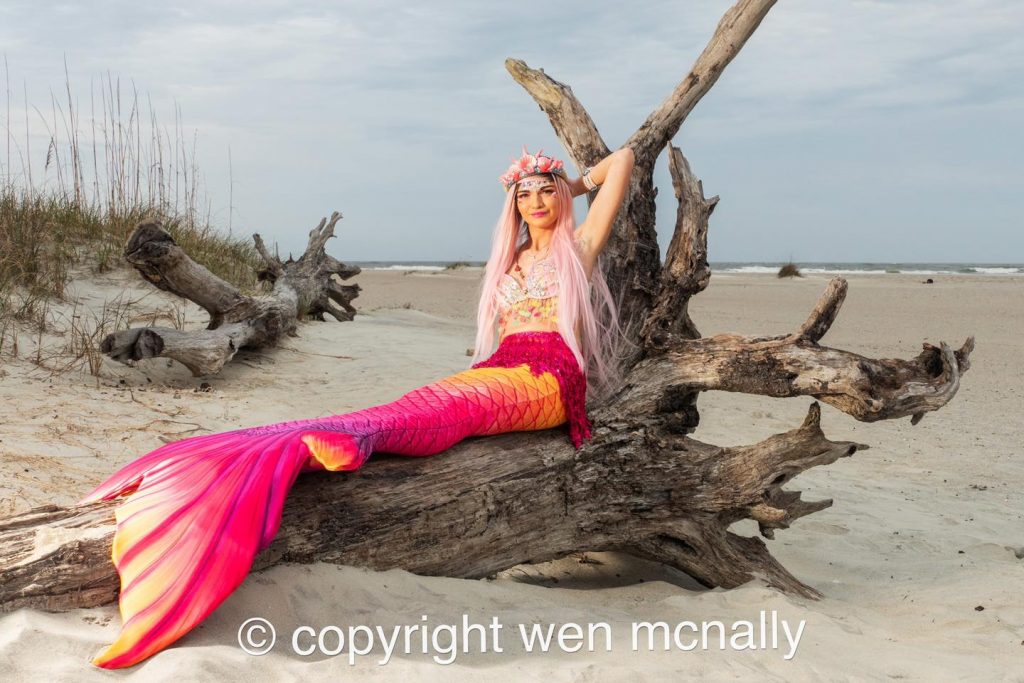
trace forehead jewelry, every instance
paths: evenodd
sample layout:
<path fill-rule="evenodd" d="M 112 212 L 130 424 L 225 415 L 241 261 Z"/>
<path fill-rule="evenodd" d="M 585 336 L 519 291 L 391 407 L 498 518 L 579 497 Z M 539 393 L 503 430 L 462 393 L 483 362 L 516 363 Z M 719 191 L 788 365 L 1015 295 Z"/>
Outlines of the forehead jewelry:
<path fill-rule="evenodd" d="M 542 177 L 537 178 L 528 178 L 518 182 L 517 192 L 525 190 L 542 189 L 548 187 L 554 187 L 554 183 L 550 179 Z"/>

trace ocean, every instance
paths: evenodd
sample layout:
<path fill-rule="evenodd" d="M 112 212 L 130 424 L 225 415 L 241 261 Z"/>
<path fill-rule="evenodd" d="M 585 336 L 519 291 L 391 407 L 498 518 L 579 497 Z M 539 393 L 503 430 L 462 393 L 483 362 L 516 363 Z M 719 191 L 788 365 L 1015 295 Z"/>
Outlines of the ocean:
<path fill-rule="evenodd" d="M 853 263 L 829 262 L 798 262 L 797 266 L 802 273 L 867 274 L 899 273 L 921 275 L 981 275 L 1004 276 L 1024 275 L 1024 264 L 962 263 L 893 263 L 875 262 Z M 451 261 L 350 261 L 346 263 L 370 270 L 410 270 L 443 271 L 451 265 Z M 710 262 L 712 272 L 729 273 L 777 273 L 783 262 Z M 481 268 L 486 264 L 482 261 L 464 261 L 465 266 Z"/>

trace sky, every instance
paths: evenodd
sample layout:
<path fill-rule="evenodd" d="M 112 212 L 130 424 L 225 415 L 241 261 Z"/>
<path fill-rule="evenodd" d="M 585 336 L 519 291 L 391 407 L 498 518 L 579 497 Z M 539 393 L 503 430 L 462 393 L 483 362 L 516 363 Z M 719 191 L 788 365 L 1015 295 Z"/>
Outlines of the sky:
<path fill-rule="evenodd" d="M 518 58 L 573 88 L 611 149 L 619 147 L 685 76 L 731 2 L 719 0 L 483 3 L 459 0 L 430 2 L 281 0 L 53 3 L 4 0 L 0 5 L 0 49 L 8 69 L 0 119 L 17 149 L 30 147 L 35 184 L 53 182 L 54 168 L 45 166 L 53 98 L 66 104 L 69 85 L 81 135 L 87 131 L 98 85 L 108 79 L 140 94 L 162 127 L 186 143 L 212 223 L 238 234 L 260 233 L 284 252 L 301 253 L 310 228 L 335 209 L 344 215 L 327 250 L 344 261 L 484 260 L 504 194 L 497 179 L 524 146 L 566 157 L 546 117 L 503 67 L 506 57 Z M 781 0 L 686 121 L 675 138 L 708 195 L 721 196 L 708 228 L 710 261 L 956 262 L 1021 263 L 1024 251 L 1024 4 L 1010 0 Z M 675 202 L 664 152 L 657 165 L 659 243 L 665 251 L 675 222 Z M 18 175 L 17 163 L 8 164 L 0 139 L 0 172 Z M 578 199 L 577 218 L 585 216 L 585 201 Z"/>

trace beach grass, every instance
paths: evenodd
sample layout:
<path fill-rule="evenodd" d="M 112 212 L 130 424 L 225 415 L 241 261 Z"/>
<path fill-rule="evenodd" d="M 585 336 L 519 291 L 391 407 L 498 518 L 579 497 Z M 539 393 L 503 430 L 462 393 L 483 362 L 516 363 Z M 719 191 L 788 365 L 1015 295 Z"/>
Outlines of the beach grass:
<path fill-rule="evenodd" d="M 90 91 L 90 116 L 83 120 L 69 82 L 65 82 L 66 101 L 52 98 L 48 109 L 14 101 L 6 68 L 5 153 L 0 164 L 0 356 L 18 352 L 18 334 L 51 331 L 73 337 L 64 348 L 71 356 L 91 357 L 96 336 L 127 325 L 127 316 L 104 311 L 89 333 L 61 323 L 53 317 L 54 303 L 65 302 L 69 281 L 80 272 L 99 274 L 127 266 L 122 252 L 127 238 L 141 220 L 160 220 L 187 254 L 218 276 L 250 293 L 260 288 L 255 276 L 261 263 L 252 242 L 212 225 L 195 162 L 195 149 L 186 144 L 179 113 L 171 130 L 160 126 L 151 104 L 144 110 L 138 90 L 122 90 L 120 82 L 110 77 L 100 80 Z M 22 120 L 11 113 L 17 103 Z"/>

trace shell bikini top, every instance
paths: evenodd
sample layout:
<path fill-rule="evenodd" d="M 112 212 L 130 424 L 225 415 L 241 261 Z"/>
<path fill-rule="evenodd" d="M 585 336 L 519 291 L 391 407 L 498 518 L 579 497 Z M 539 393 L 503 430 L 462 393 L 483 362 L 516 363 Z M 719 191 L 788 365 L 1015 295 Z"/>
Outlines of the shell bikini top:
<path fill-rule="evenodd" d="M 550 256 L 534 264 L 525 280 L 525 287 L 515 278 L 507 273 L 502 275 L 497 290 L 499 313 L 499 337 L 503 336 L 506 328 L 524 326 L 535 323 L 549 323 L 557 328 L 557 306 L 559 290 L 556 267 Z"/>

